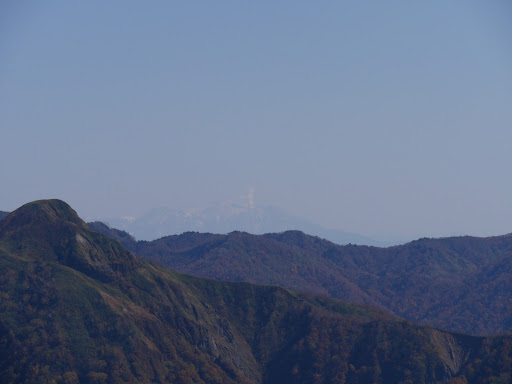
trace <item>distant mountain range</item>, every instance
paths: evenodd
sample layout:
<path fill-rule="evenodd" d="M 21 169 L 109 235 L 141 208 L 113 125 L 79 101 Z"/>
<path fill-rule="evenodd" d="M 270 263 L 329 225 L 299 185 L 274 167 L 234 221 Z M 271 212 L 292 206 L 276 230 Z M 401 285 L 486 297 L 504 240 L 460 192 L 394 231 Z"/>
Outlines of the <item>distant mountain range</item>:
<path fill-rule="evenodd" d="M 512 336 L 484 337 L 468 336 L 414 325 L 367 306 L 360 306 L 320 296 L 295 293 L 279 287 L 221 282 L 182 275 L 138 257 L 124 248 L 119 242 L 89 228 L 66 203 L 58 200 L 42 200 L 25 205 L 0 221 L 0 383 L 44 382 L 49 383 L 265 383 L 347 383 L 426 383 L 508 383 L 512 377 Z M 302 242 L 303 249 L 322 247 L 320 240 L 291 232 L 266 238 L 281 244 Z M 178 237 L 172 243 L 177 250 L 198 241 L 197 234 Z M 219 239 L 209 234 L 210 241 L 203 244 L 203 250 L 214 249 Z M 239 245 L 246 245 L 243 233 L 229 235 L 239 239 Z"/>
<path fill-rule="evenodd" d="M 327 239 L 338 244 L 353 244 L 386 246 L 391 244 L 375 240 L 365 236 L 340 230 L 326 228 L 303 219 L 298 218 L 288 214 L 282 210 L 271 206 L 256 206 L 250 199 L 248 202 L 225 202 L 202 209 L 186 210 L 176 210 L 168 208 L 157 208 L 139 217 L 129 216 L 118 218 L 100 219 L 113 227 L 124 230 L 131 234 L 138 240 L 153 240 L 166 236 L 191 231 L 205 232 L 225 234 L 236 230 L 256 234 L 280 232 L 288 230 L 298 230 Z"/>
<path fill-rule="evenodd" d="M 512 235 L 482 238 L 468 236 L 436 239 L 421 239 L 399 246 L 384 248 L 350 245 L 343 246 L 297 231 L 260 235 L 236 232 L 225 235 L 193 233 L 165 237 L 151 242 L 137 241 L 124 232 L 110 228 L 100 223 L 89 223 L 93 228 L 120 241 L 128 248 L 140 256 L 156 261 L 181 272 L 214 279 L 277 285 L 296 290 L 313 292 L 358 303 L 369 304 L 388 311 L 412 321 L 461 332 L 476 334 L 492 334 L 512 331 Z"/>

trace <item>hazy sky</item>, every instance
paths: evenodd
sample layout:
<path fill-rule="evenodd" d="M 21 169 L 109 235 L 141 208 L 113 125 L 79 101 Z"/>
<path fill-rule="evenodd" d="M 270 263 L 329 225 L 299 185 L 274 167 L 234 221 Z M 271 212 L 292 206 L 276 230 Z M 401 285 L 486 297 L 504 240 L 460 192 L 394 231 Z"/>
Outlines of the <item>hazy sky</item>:
<path fill-rule="evenodd" d="M 374 236 L 438 236 L 456 234 L 492 235 L 512 232 L 512 4 L 509 0 L 367 1 L 215 1 L 10 1 L 0 3 L 0 210 L 12 210 L 31 200 L 54 197 L 68 201 L 84 218 L 141 214 L 153 207 L 191 208 L 238 197 L 254 187 L 256 204 L 271 204 L 323 225 Z"/>

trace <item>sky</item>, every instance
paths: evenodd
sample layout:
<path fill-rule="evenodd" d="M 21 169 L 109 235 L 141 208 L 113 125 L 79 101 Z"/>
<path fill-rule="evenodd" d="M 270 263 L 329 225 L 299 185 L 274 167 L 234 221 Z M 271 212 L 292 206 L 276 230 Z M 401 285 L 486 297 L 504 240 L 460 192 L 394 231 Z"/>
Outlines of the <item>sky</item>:
<path fill-rule="evenodd" d="M 200 207 L 253 192 L 255 205 L 272 205 L 322 225 L 383 239 L 464 234 L 483 236 L 512 233 L 512 22 L 512 3 L 507 0 L 404 1 L 235 1 L 35 1 L 2 1 L 0 8 L 0 210 L 10 211 L 29 201 L 46 198 L 63 198 L 84 218 L 140 215 L 159 205 L 181 209 Z"/>

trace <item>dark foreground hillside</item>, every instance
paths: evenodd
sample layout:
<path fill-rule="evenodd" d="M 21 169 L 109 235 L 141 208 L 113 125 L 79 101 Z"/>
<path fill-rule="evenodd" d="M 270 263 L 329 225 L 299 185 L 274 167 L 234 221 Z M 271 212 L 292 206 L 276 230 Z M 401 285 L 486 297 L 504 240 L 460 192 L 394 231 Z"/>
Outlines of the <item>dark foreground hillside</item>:
<path fill-rule="evenodd" d="M 399 383 L 472 383 L 509 382 L 512 362 L 512 341 L 510 337 L 486 338 L 460 335 L 412 325 L 376 310 L 317 296 L 300 295 L 275 286 L 258 286 L 245 283 L 227 283 L 181 275 L 136 257 L 117 242 L 88 228 L 70 207 L 57 199 L 27 204 L 0 221 L 0 382 L 5 383 Z"/>
<path fill-rule="evenodd" d="M 109 228 L 100 223 L 90 223 L 95 229 L 117 239 L 138 255 L 163 264 L 181 272 L 220 280 L 245 281 L 260 284 L 274 284 L 295 290 L 315 292 L 354 302 L 372 305 L 392 312 L 411 321 L 471 334 L 492 334 L 512 331 L 512 235 L 485 238 L 459 237 L 440 239 L 421 239 L 404 245 L 387 248 L 350 245 L 342 246 L 296 231 L 275 234 L 255 235 L 239 232 L 222 235 L 187 233 L 177 236 L 170 236 L 149 242 L 136 241 L 124 232 Z"/>

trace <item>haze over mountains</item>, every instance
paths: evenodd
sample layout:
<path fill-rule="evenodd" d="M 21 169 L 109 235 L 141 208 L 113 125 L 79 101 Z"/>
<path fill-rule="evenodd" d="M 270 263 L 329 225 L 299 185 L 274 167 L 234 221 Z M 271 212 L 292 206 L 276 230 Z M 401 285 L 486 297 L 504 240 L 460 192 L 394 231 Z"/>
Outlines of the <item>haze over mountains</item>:
<path fill-rule="evenodd" d="M 221 282 L 182 275 L 135 256 L 116 241 L 90 229 L 67 204 L 56 199 L 28 203 L 0 221 L 0 378 L 1 382 L 110 383 L 305 383 L 452 383 L 506 383 L 511 379 L 512 357 L 512 337 L 474 337 L 417 326 L 374 309 L 323 297 L 295 293 L 278 287 Z"/>
<path fill-rule="evenodd" d="M 382 241 L 378 241 L 362 235 L 341 230 L 326 228 L 306 220 L 295 217 L 276 207 L 270 206 L 260 206 L 255 204 L 254 195 L 250 192 L 248 196 L 238 201 L 227 201 L 199 209 L 179 210 L 164 207 L 153 209 L 140 217 L 128 216 L 120 218 L 108 218 L 99 220 L 107 223 L 112 227 L 124 230 L 133 235 L 137 240 L 153 240 L 165 236 L 191 231 L 225 234 L 236 230 L 256 234 L 280 232 L 288 230 L 298 230 L 327 239 L 338 244 L 353 244 L 386 246 L 392 244 Z"/>

